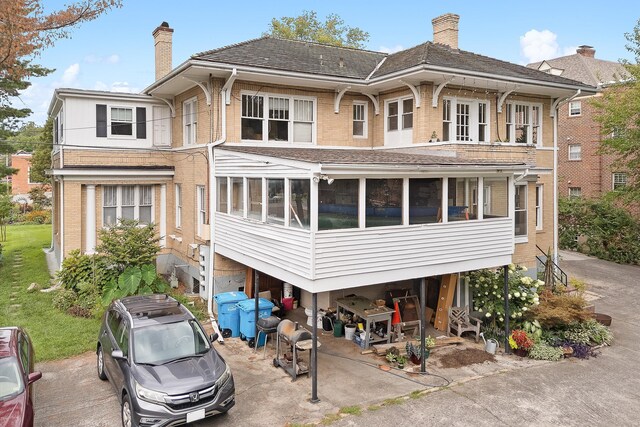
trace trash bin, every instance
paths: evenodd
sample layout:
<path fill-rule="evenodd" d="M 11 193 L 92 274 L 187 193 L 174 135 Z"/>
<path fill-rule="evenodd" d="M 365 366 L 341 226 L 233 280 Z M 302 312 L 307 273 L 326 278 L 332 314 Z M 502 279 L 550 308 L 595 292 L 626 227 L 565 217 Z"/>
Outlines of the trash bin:
<path fill-rule="evenodd" d="M 218 309 L 218 321 L 220 330 L 227 329 L 231 330 L 231 337 L 240 337 L 240 321 L 238 309 L 236 304 L 241 301 L 248 299 L 248 296 L 243 292 L 237 292 L 227 292 L 218 294 L 214 296 Z"/>
<path fill-rule="evenodd" d="M 255 338 L 255 299 L 247 299 L 237 303 L 236 306 L 238 308 L 240 317 L 240 336 L 245 339 L 250 340 Z M 274 304 L 268 300 L 263 298 L 259 298 L 258 317 L 261 318 L 265 318 L 271 316 L 272 310 Z M 260 335 L 259 341 L 258 346 L 262 346 L 266 337 L 265 333 Z"/>

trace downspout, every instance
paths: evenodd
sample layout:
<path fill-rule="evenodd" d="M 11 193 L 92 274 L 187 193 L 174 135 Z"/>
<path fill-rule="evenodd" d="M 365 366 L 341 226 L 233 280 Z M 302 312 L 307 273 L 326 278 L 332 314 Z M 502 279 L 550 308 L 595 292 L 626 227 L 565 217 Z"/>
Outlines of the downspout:
<path fill-rule="evenodd" d="M 208 154 L 208 179 L 210 183 L 209 192 L 209 217 L 210 231 L 209 270 L 209 283 L 207 293 L 207 307 L 210 320 L 214 329 L 218 334 L 218 342 L 223 343 L 225 342 L 219 329 L 212 310 L 213 288 L 215 283 L 214 274 L 215 245 L 214 241 L 215 237 L 215 191 L 216 185 L 213 152 L 214 154 L 214 147 L 221 145 L 226 141 L 226 91 L 232 88 L 225 89 L 223 88 L 220 93 L 221 129 L 221 135 L 219 139 L 207 144 Z"/>
<path fill-rule="evenodd" d="M 553 215 L 554 219 L 553 248 L 553 261 L 558 265 L 559 258 L 558 255 L 558 244 L 559 240 L 558 233 L 558 118 L 559 108 L 566 103 L 569 102 L 581 94 L 581 89 L 577 89 L 576 93 L 562 101 L 556 103 L 553 107 L 553 151 L 554 155 L 553 190 Z"/>
<path fill-rule="evenodd" d="M 64 217 L 65 219 L 64 210 L 64 176 L 62 176 L 60 182 L 60 231 L 59 229 L 60 235 L 60 251 L 59 268 L 62 269 L 62 264 L 64 257 L 65 238 L 64 225 Z"/>

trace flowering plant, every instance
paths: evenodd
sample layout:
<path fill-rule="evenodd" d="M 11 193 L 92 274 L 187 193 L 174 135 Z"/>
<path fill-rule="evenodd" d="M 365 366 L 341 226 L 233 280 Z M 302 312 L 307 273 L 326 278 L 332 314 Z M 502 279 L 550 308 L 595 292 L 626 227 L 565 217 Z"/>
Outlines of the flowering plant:
<path fill-rule="evenodd" d="M 528 336 L 526 332 L 522 330 L 513 330 L 511 334 L 508 339 L 510 347 L 515 350 L 516 349 L 521 349 L 528 350 L 532 347 L 534 343 L 532 339 Z"/>
<path fill-rule="evenodd" d="M 501 326 L 504 322 L 504 278 L 502 269 L 494 270 L 484 269 L 470 272 L 468 276 L 470 288 L 473 292 L 474 310 L 479 312 L 494 326 Z M 539 304 L 539 298 L 538 291 L 542 289 L 544 282 L 532 278 L 523 274 L 528 270 L 523 266 L 518 266 L 511 264 L 509 266 L 508 293 L 510 318 L 516 321 L 520 320 L 530 308 Z"/>

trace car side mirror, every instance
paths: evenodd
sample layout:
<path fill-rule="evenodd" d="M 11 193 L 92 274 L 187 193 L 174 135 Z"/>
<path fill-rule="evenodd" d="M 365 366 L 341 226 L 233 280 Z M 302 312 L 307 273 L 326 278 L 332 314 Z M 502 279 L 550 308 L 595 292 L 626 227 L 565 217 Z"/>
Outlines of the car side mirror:
<path fill-rule="evenodd" d="M 112 358 L 116 360 L 126 360 L 126 358 L 121 350 L 113 350 L 111 354 Z"/>
<path fill-rule="evenodd" d="M 214 333 L 210 335 L 210 340 L 212 343 L 216 341 L 219 337 L 218 333 Z"/>
<path fill-rule="evenodd" d="M 42 373 L 38 371 L 30 374 L 29 373 L 28 380 L 28 385 L 29 385 L 42 378 Z"/>

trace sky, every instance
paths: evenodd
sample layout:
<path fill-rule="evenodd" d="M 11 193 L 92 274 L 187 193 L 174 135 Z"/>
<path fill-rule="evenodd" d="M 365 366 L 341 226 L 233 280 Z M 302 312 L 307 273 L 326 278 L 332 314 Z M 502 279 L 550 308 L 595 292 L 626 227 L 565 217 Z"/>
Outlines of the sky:
<path fill-rule="evenodd" d="M 13 105 L 32 109 L 33 114 L 28 120 L 43 124 L 54 89 L 59 87 L 118 91 L 138 93 L 151 84 L 154 78 L 154 49 L 152 31 L 165 20 L 173 30 L 173 67 L 177 66 L 196 53 L 259 37 L 267 30 L 272 18 L 300 15 L 304 11 L 316 11 L 320 20 L 332 13 L 339 15 L 348 26 L 358 27 L 370 34 L 367 49 L 392 53 L 432 40 L 432 19 L 446 12 L 460 15 L 458 48 L 522 65 L 546 59 L 573 54 L 578 45 L 590 45 L 596 49 L 596 58 L 608 60 L 632 59 L 632 55 L 625 49 L 626 41 L 624 33 L 631 32 L 640 18 L 640 3 L 636 0 L 619 0 L 615 2 L 559 0 L 516 1 L 488 0 L 355 1 L 349 0 L 281 0 L 268 2 L 252 0 L 235 1 L 199 0 L 123 0 L 124 5 L 72 30 L 70 38 L 57 41 L 55 45 L 45 50 L 34 62 L 56 70 L 48 76 L 34 79 L 31 85 Z M 57 10 L 69 1 L 42 0 L 46 11 Z"/>

